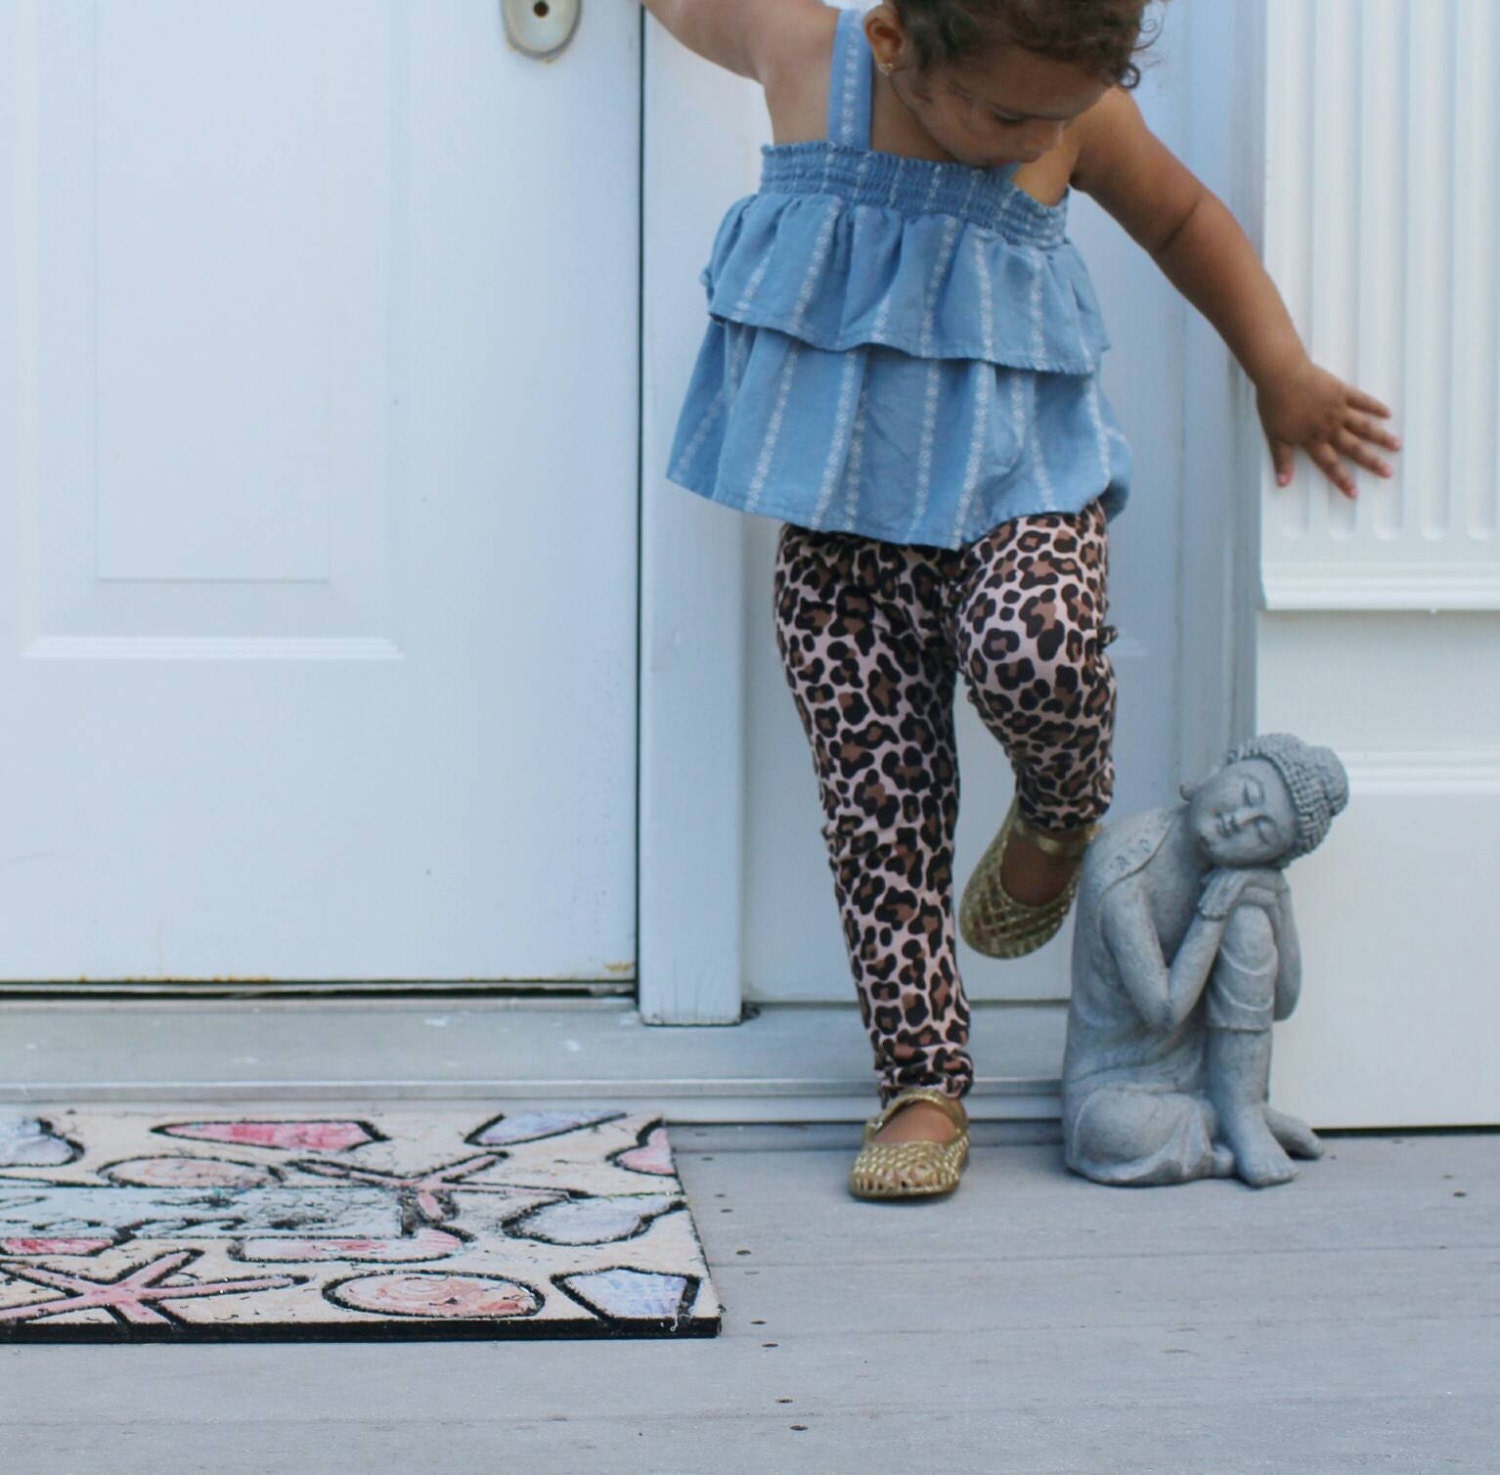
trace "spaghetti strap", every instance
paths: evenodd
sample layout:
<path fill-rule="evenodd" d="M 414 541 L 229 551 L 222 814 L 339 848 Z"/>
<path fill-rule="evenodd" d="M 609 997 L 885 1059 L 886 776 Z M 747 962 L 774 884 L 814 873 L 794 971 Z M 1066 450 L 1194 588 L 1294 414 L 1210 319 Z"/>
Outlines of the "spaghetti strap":
<path fill-rule="evenodd" d="M 873 58 L 863 28 L 863 9 L 845 8 L 839 12 L 832 61 L 828 102 L 827 140 L 838 145 L 868 151 L 871 143 L 871 112 L 873 92 Z"/>

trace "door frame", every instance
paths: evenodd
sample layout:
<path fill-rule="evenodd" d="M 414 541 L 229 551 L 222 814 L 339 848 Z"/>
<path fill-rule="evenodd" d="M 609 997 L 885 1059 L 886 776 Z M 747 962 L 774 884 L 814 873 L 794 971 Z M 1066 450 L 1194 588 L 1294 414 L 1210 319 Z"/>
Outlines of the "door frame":
<path fill-rule="evenodd" d="M 704 318 L 699 274 L 718 220 L 732 197 L 755 189 L 760 145 L 769 135 L 759 88 L 693 56 L 643 13 L 640 711 L 638 1001 L 641 1017 L 651 1024 L 734 1024 L 743 1016 L 745 839 L 746 587 L 744 517 L 678 488 L 661 475 Z M 1182 779 L 1206 774 L 1254 722 L 1255 610 L 1260 602 L 1257 530 L 1260 443 L 1249 386 L 1212 329 L 1189 311 L 1185 337 L 1182 485 L 1204 491 L 1181 499 L 1176 769 Z M 1264 0 L 1229 0 L 1210 14 L 1191 7 L 1174 17 L 1192 125 L 1186 160 L 1259 239 L 1262 159 Z"/>

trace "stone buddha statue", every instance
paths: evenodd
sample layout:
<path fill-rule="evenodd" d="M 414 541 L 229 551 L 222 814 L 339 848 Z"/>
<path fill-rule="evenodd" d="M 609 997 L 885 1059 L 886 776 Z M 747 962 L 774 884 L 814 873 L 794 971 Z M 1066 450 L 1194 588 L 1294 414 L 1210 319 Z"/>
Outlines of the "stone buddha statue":
<path fill-rule="evenodd" d="M 1267 734 L 1232 750 L 1212 777 L 1183 791 L 1183 803 L 1110 824 L 1092 843 L 1080 873 L 1063 1086 L 1065 1158 L 1069 1168 L 1104 1184 L 1148 1185 L 1236 1175 L 1254 1187 L 1280 1183 L 1296 1175 L 1292 1159 L 1320 1157 L 1323 1147 L 1306 1124 L 1267 1105 L 1272 1022 L 1293 1012 L 1301 986 L 1301 960 L 1284 868 L 1319 845 L 1348 799 L 1348 777 L 1336 754 L 1287 734 Z"/>

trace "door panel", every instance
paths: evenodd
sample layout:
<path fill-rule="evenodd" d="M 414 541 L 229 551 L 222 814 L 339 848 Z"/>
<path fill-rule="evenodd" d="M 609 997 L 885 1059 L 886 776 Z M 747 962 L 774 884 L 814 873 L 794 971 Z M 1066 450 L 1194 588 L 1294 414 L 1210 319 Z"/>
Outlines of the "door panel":
<path fill-rule="evenodd" d="M 590 9 L 570 49 L 546 64 L 512 51 L 490 0 L 104 1 L 66 5 L 0 3 L 0 51 L 13 61 L 0 141 L 0 338 L 17 346 L 0 369 L 1 559 L 14 625 L 0 656 L 5 826 L 0 862 L 3 980 L 628 980 L 634 972 L 639 16 L 630 6 Z"/>
<path fill-rule="evenodd" d="M 1183 339 L 1186 308 L 1147 256 L 1089 199 L 1075 194 L 1070 203 L 1070 234 L 1086 258 L 1101 297 L 1113 346 L 1105 361 L 1104 384 L 1134 450 L 1132 501 L 1111 529 L 1110 620 L 1122 633 L 1109 652 L 1119 680 L 1116 750 L 1117 782 L 1112 818 L 1171 801 L 1177 768 L 1179 498 L 1183 495 L 1180 457 L 1184 392 Z M 809 753 L 776 653 L 771 610 L 771 578 L 778 525 L 756 518 L 748 535 L 746 607 L 750 723 L 747 783 L 748 853 L 745 996 L 755 1002 L 836 1002 L 852 999 L 847 958 L 820 826 L 823 819 Z M 961 888 L 1004 816 L 1013 788 L 1005 755 L 960 691 L 954 704 L 962 787 L 954 881 Z M 971 1000 L 1067 999 L 1072 920 L 1057 939 L 1029 958 L 1004 963 L 982 957 L 960 943 L 960 967 Z M 1172 60 L 1180 41 L 1174 16 L 1164 16 L 1163 32 L 1137 97 L 1153 128 L 1171 147 L 1182 148 L 1188 95 L 1185 69 Z"/>

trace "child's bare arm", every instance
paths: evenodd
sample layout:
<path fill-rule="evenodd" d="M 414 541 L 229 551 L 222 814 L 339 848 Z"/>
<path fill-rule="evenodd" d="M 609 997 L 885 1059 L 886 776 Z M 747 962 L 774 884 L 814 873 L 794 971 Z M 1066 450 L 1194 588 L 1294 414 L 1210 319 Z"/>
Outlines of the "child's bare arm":
<path fill-rule="evenodd" d="M 766 83 L 768 74 L 786 50 L 790 27 L 811 9 L 821 7 L 825 0 L 641 0 L 645 7 L 678 41 L 697 54 L 741 76 Z"/>
<path fill-rule="evenodd" d="M 1386 477 L 1392 472 L 1376 448 L 1399 450 L 1399 440 L 1378 422 L 1391 414 L 1383 404 L 1311 362 L 1277 290 L 1232 214 L 1149 130 L 1129 94 L 1116 89 L 1078 123 L 1078 159 L 1072 183 L 1095 198 L 1148 251 L 1175 286 L 1212 323 L 1256 386 L 1258 408 L 1281 485 L 1289 482 L 1295 448 L 1301 447 L 1341 491 L 1352 497 L 1356 489 L 1343 457 Z"/>

